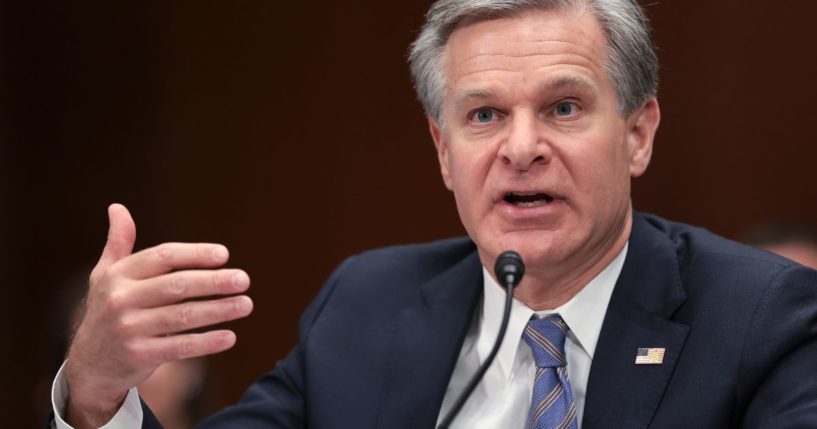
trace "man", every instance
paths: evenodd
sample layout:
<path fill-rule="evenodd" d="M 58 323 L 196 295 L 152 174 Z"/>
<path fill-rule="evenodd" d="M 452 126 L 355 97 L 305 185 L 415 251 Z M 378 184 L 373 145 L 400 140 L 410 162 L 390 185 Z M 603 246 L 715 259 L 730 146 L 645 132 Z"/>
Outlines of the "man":
<path fill-rule="evenodd" d="M 521 0 L 513 1 L 441 0 L 433 5 L 411 53 L 412 71 L 436 147 L 444 183 L 454 194 L 460 216 L 470 238 L 378 250 L 350 258 L 336 270 L 302 318 L 299 341 L 292 353 L 250 388 L 242 401 L 205 421 L 204 427 L 431 428 L 445 415 L 493 343 L 501 315 L 502 291 L 488 268 L 503 250 L 519 251 L 528 269 L 517 290 L 511 324 L 496 361 L 454 422 L 454 427 L 505 428 L 638 428 L 817 427 L 817 273 L 691 227 L 632 212 L 629 181 L 646 170 L 660 116 L 656 95 L 657 67 L 647 22 L 639 6 L 627 0 Z M 156 425 L 132 388 L 164 361 L 224 351 L 236 341 L 232 331 L 180 334 L 186 330 L 248 315 L 253 304 L 245 295 L 195 303 L 179 303 L 190 297 L 239 294 L 247 290 L 249 278 L 239 270 L 209 270 L 227 262 L 227 249 L 211 244 L 166 244 L 130 255 L 135 234 L 133 222 L 122 205 L 109 208 L 111 227 L 105 250 L 91 277 L 88 308 L 54 389 L 56 413 L 77 427 Z"/>
<path fill-rule="evenodd" d="M 805 266 L 817 269 L 817 231 L 804 224 L 780 222 L 760 225 L 750 230 L 744 237 L 745 241 L 749 244 L 782 256 Z"/>

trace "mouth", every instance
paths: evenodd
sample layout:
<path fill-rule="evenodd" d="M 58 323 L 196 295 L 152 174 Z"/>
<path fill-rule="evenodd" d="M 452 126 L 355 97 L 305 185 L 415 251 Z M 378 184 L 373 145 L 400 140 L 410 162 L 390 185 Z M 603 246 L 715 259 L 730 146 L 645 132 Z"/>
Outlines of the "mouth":
<path fill-rule="evenodd" d="M 549 194 L 538 192 L 509 192 L 504 195 L 503 199 L 505 202 L 520 208 L 529 208 L 542 206 L 553 202 L 555 198 Z"/>

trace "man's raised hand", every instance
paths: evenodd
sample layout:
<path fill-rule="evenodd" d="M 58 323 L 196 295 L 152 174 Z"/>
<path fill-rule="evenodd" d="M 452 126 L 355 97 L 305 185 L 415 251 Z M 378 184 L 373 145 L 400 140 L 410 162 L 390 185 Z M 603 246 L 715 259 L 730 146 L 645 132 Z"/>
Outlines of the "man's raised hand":
<path fill-rule="evenodd" d="M 235 269 L 214 269 L 228 262 L 228 251 L 223 245 L 198 243 L 166 243 L 132 254 L 136 234 L 134 222 L 124 205 L 114 204 L 108 208 L 110 225 L 107 242 L 98 263 L 92 272 L 85 310 L 70 347 L 65 372 L 69 389 L 68 420 L 74 427 L 99 427 L 111 419 L 118 409 L 129 389 L 141 383 L 161 364 L 169 361 L 217 353 L 233 347 L 237 338 L 230 330 L 216 330 L 200 333 L 186 333 L 186 331 L 244 317 L 252 311 L 252 301 L 245 295 L 216 298 L 212 297 L 242 293 L 249 287 L 250 279 L 244 271 Z M 199 297 L 211 297 L 206 300 L 190 300 Z"/>

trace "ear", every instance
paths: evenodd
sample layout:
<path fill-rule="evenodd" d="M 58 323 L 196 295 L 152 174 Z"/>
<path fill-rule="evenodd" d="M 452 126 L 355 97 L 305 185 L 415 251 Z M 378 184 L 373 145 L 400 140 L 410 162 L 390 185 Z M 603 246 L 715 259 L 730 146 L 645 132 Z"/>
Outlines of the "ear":
<path fill-rule="evenodd" d="M 443 131 L 442 131 L 434 118 L 428 116 L 429 129 L 436 148 L 439 163 L 442 177 L 445 185 L 448 190 L 453 190 L 450 175 L 448 159 L 448 144 Z"/>
<path fill-rule="evenodd" d="M 651 158 L 654 138 L 660 121 L 660 109 L 657 99 L 653 97 L 649 100 L 638 110 L 630 115 L 627 121 L 628 131 L 627 135 L 629 152 L 630 174 L 633 177 L 637 177 L 643 174 L 647 168 Z"/>

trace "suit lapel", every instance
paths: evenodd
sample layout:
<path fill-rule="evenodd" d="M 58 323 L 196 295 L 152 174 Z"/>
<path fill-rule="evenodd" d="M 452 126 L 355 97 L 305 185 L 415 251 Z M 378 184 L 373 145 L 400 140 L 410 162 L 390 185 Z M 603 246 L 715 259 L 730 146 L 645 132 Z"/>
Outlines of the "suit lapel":
<path fill-rule="evenodd" d="M 681 286 L 678 264 L 674 247 L 667 236 L 639 215 L 635 215 L 626 260 L 611 298 L 594 355 L 588 382 L 583 423 L 583 429 L 606 428 L 622 428 L 635 429 L 648 427 L 657 409 L 687 336 L 688 326 L 668 320 L 686 298 Z M 635 359 L 638 348 L 665 348 L 663 364 L 635 365 Z"/>
<path fill-rule="evenodd" d="M 444 395 L 466 333 L 470 325 L 476 305 L 480 302 L 483 283 L 481 265 L 475 251 L 457 264 L 421 287 L 421 298 L 418 303 L 404 308 L 395 319 L 391 335 L 392 342 L 389 352 L 378 417 L 377 428 L 401 428 L 434 427 Z"/>

